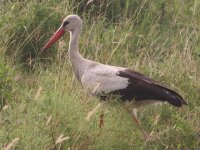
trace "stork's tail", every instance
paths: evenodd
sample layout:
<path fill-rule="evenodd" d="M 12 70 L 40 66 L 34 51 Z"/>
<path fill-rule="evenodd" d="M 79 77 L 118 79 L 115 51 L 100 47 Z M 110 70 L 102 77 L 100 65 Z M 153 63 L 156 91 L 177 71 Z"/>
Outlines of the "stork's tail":
<path fill-rule="evenodd" d="M 164 100 L 168 102 L 174 106 L 177 107 L 182 107 L 182 105 L 187 105 L 187 103 L 179 94 L 174 91 L 169 89 L 161 86 L 163 90 L 163 87 L 164 89 L 163 93 L 164 92 L 165 93 L 164 96 Z"/>

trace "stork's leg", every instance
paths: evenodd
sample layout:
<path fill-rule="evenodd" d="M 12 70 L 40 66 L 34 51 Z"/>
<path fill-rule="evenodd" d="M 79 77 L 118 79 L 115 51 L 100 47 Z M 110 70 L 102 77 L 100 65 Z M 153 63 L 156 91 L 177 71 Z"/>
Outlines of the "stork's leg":
<path fill-rule="evenodd" d="M 137 109 L 135 108 L 132 109 L 132 114 L 131 114 L 134 122 L 135 122 L 138 127 L 140 126 L 140 122 L 137 118 Z"/>
<path fill-rule="evenodd" d="M 101 107 L 105 104 L 103 103 L 99 103 L 94 109 L 89 112 L 88 113 L 86 119 L 88 122 L 92 116 L 96 113 L 99 108 L 100 110 L 100 106 Z M 102 113 L 100 115 L 100 124 L 102 127 L 103 122 L 104 112 L 103 110 Z"/>
<path fill-rule="evenodd" d="M 134 102 L 132 101 L 128 102 L 130 101 L 126 101 L 124 104 L 126 105 L 124 105 L 126 110 L 130 113 L 135 124 L 139 127 L 140 126 L 140 122 L 137 118 L 137 107 L 136 107 Z"/>
<path fill-rule="evenodd" d="M 92 116 L 96 113 L 98 109 L 101 109 L 99 108 L 104 106 L 104 105 L 103 101 L 102 103 L 100 103 L 92 110 L 87 114 L 86 120 L 89 121 Z M 99 128 L 102 128 L 104 124 L 104 107 L 100 114 L 99 123 Z"/>
<path fill-rule="evenodd" d="M 139 119 L 137 117 L 137 109 L 135 108 L 132 109 L 132 115 L 131 113 L 133 120 L 140 130 L 142 135 L 142 138 L 145 142 L 147 140 L 148 136 L 149 136 L 147 132 L 146 132 L 141 128 Z"/>
<path fill-rule="evenodd" d="M 99 124 L 99 128 L 102 128 L 104 125 L 104 113 L 103 111 L 100 115 Z"/>

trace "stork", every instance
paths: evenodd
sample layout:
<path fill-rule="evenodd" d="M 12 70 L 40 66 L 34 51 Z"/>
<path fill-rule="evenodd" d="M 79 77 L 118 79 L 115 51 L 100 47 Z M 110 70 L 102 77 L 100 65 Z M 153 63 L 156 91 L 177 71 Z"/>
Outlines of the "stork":
<path fill-rule="evenodd" d="M 81 84 L 84 89 L 90 94 L 99 97 L 105 101 L 110 95 L 118 95 L 120 99 L 124 102 L 130 102 L 135 100 L 135 105 L 141 106 L 144 104 L 149 104 L 153 102 L 167 102 L 172 105 L 176 107 L 180 107 L 187 104 L 186 102 L 179 94 L 172 90 L 161 85 L 154 80 L 138 72 L 126 68 L 108 65 L 103 64 L 89 60 L 85 59 L 79 52 L 78 43 L 82 28 L 82 22 L 81 18 L 77 15 L 68 15 L 63 21 L 60 27 L 47 43 L 42 50 L 42 52 L 47 50 L 49 48 L 68 31 L 70 32 L 69 50 L 69 57 L 72 64 L 73 70 L 76 77 Z"/>

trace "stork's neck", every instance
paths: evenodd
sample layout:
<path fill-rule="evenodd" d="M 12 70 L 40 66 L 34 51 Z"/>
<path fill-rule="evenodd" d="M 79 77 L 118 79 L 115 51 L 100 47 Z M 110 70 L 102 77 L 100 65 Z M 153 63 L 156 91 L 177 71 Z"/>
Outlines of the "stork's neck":
<path fill-rule="evenodd" d="M 69 48 L 70 60 L 71 58 L 72 57 L 76 55 L 80 55 L 78 47 L 79 35 L 80 37 L 81 30 L 79 29 L 75 29 L 72 31 L 70 31 L 70 37 Z"/>
<path fill-rule="evenodd" d="M 82 30 L 77 28 L 70 32 L 70 36 L 69 49 L 69 55 L 72 65 L 74 72 L 78 80 L 80 81 L 81 78 L 87 66 L 87 62 L 86 59 L 83 58 L 79 52 L 78 45 L 79 38 L 81 31 Z"/>

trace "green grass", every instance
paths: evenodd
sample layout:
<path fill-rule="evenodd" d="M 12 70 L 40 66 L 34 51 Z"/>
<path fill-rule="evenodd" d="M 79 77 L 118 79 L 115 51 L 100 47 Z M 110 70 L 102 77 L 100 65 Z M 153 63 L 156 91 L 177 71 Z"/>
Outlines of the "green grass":
<path fill-rule="evenodd" d="M 199 39 L 200 13 L 198 9 L 200 2 L 196 1 L 175 1 L 171 2 L 155 1 L 121 1 L 122 5 L 119 5 L 119 1 L 114 1 L 110 4 L 94 2 L 86 6 L 86 2 L 82 1 L 73 2 L 48 0 L 40 3 L 34 1 L 20 2 L 5 2 L 0 5 L 0 30 L 1 34 L 0 49 L 0 85 L 1 89 L 0 96 L 0 147 L 5 147 L 15 139 L 20 138 L 12 145 L 12 149 L 103 149 L 200 149 L 200 129 L 199 125 L 200 119 L 200 77 L 199 56 L 200 43 Z M 175 108 L 171 105 L 151 106 L 139 109 L 138 116 L 141 121 L 141 128 L 151 136 L 147 139 L 143 140 L 140 129 L 134 124 L 130 115 L 121 102 L 108 102 L 101 107 L 86 121 L 88 114 L 100 103 L 99 99 L 86 94 L 72 73 L 72 68 L 67 54 L 69 35 L 61 39 L 56 46 L 52 47 L 49 54 L 41 56 L 39 52 L 41 48 L 59 26 L 62 18 L 72 13 L 78 13 L 84 21 L 84 26 L 79 45 L 81 52 L 86 58 L 103 63 L 127 67 L 143 73 L 159 81 L 164 85 L 180 93 L 188 101 L 188 106 L 181 108 Z M 105 115 L 104 127 L 99 130 L 99 116 L 103 111 Z M 62 134 L 68 139 L 62 141 L 57 141 Z"/>

